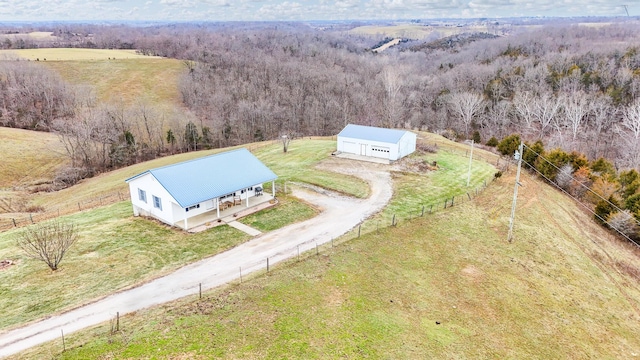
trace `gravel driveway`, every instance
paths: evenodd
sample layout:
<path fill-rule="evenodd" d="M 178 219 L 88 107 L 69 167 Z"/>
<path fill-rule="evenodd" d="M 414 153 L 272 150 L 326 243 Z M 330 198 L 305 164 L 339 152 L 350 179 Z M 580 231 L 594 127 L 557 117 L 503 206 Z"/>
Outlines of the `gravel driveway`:
<path fill-rule="evenodd" d="M 61 338 L 61 330 L 68 334 L 113 319 L 118 311 L 122 315 L 187 296 L 197 294 L 201 283 L 203 290 L 210 289 L 240 278 L 240 268 L 243 275 L 266 267 L 268 257 L 270 265 L 294 256 L 301 252 L 315 248 L 316 244 L 326 243 L 342 235 L 370 216 L 381 210 L 388 202 L 392 195 L 391 179 L 386 167 L 379 165 L 339 159 L 331 159 L 329 164 L 325 163 L 323 167 L 329 169 L 358 176 L 369 182 L 371 189 L 370 197 L 364 200 L 351 198 L 326 191 L 318 192 L 294 186 L 293 195 L 320 208 L 321 212 L 318 216 L 303 222 L 294 224 L 259 236 L 230 250 L 181 268 L 170 274 L 131 289 L 113 294 L 95 302 L 0 335 L 0 357 L 4 357 L 45 342 Z"/>

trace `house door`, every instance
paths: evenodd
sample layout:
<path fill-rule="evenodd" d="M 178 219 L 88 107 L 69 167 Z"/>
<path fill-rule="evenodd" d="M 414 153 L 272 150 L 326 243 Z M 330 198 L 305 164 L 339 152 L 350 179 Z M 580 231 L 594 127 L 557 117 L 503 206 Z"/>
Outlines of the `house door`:
<path fill-rule="evenodd" d="M 366 156 L 366 144 L 361 144 L 361 150 L 360 155 Z"/>

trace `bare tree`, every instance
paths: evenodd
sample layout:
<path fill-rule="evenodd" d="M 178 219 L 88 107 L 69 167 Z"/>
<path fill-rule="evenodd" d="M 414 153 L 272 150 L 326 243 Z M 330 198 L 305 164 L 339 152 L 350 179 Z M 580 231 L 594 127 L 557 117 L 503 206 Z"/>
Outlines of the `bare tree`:
<path fill-rule="evenodd" d="M 291 136 L 287 134 L 285 134 L 281 136 L 281 140 L 283 147 L 283 151 L 285 154 L 288 150 L 289 145 L 291 140 Z"/>
<path fill-rule="evenodd" d="M 587 96 L 583 92 L 579 91 L 573 93 L 569 96 L 563 97 L 561 99 L 563 109 L 565 117 L 557 117 L 566 120 L 565 124 L 561 121 L 556 121 L 557 127 L 568 126 L 572 135 L 572 142 L 576 141 L 579 134 L 581 134 L 585 119 L 590 110 L 590 105 Z"/>
<path fill-rule="evenodd" d="M 78 237 L 76 225 L 57 220 L 49 222 L 35 225 L 26 228 L 20 235 L 17 241 L 18 246 L 25 252 L 28 257 L 45 262 L 49 267 L 53 271 L 57 270 L 59 264 L 68 250 L 76 241 Z"/>
<path fill-rule="evenodd" d="M 629 167 L 635 167 L 640 165 L 640 99 L 637 99 L 625 109 L 621 123 L 616 128 L 616 132 L 625 140 L 626 144 L 625 152 Z"/>
<path fill-rule="evenodd" d="M 464 125 L 465 136 L 469 136 L 469 127 L 478 114 L 485 108 L 485 101 L 480 94 L 469 92 L 453 93 L 449 96 L 448 103 L 449 107 L 454 114 L 461 120 Z"/>

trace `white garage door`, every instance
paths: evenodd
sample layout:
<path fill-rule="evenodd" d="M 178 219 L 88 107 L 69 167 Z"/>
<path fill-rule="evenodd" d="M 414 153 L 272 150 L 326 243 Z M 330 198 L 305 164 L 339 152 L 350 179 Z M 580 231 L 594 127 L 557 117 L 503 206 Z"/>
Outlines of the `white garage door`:
<path fill-rule="evenodd" d="M 371 149 L 372 156 L 382 158 L 389 159 L 390 153 L 390 148 L 386 147 L 376 146 L 372 146 Z"/>
<path fill-rule="evenodd" d="M 354 142 L 350 142 L 344 141 L 343 144 L 343 151 L 346 153 L 358 154 L 359 152 L 358 144 L 357 144 Z"/>

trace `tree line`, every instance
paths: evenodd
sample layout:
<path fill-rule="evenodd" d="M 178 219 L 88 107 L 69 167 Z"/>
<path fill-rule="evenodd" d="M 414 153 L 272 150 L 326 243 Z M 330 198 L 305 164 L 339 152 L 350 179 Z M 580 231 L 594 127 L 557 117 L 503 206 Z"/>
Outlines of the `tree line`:
<path fill-rule="evenodd" d="M 620 232 L 633 241 L 640 245 L 640 173 L 635 168 L 617 171 L 612 162 L 604 158 L 589 160 L 586 155 L 575 150 L 568 152 L 559 148 L 546 150 L 544 144 L 540 139 L 532 143 L 525 142 L 524 152 L 521 154 L 525 169 L 529 169 L 545 180 L 555 185 L 582 203 L 590 207 L 594 214 L 594 219 L 599 223 Z M 492 136 L 487 145 L 495 146 L 500 153 L 507 156 L 512 156 L 518 148 L 522 140 L 520 134 L 512 134 L 500 140 Z"/>
<path fill-rule="evenodd" d="M 208 26 L 196 24 L 137 27 L 115 26 L 82 28 L 78 25 L 56 30 L 58 38 L 76 42 L 81 33 L 92 31 L 92 45 L 107 48 L 131 46 L 142 53 L 182 59 L 185 69 L 178 83 L 185 109 L 161 110 L 145 105 L 99 104 L 82 90 L 64 83 L 57 75 L 32 62 L 0 62 L 1 125 L 59 132 L 74 164 L 71 179 L 175 152 L 234 145 L 288 135 L 334 135 L 348 123 L 432 131 L 454 139 L 466 139 L 477 133 L 480 141 L 519 132 L 527 142 L 544 141 L 549 147 L 584 153 L 588 159 L 607 158 L 617 170 L 640 167 L 640 56 L 637 45 L 640 35 L 634 22 L 590 27 L 558 23 L 539 28 L 515 30 L 508 36 L 457 36 L 466 41 L 408 41 L 378 54 L 369 50 L 385 36 L 352 35 L 343 28 L 326 30 L 298 23 L 222 23 Z"/>

